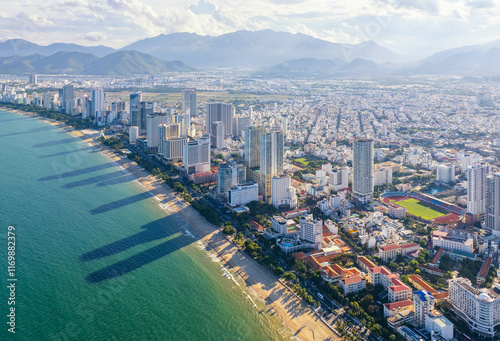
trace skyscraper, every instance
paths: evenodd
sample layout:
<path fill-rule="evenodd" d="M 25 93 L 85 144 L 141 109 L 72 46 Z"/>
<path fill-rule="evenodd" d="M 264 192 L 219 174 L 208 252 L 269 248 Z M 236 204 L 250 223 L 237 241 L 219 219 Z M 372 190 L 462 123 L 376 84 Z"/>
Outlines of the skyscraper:
<path fill-rule="evenodd" d="M 91 116 L 94 120 L 96 117 L 96 113 L 101 110 L 104 110 L 104 91 L 101 89 L 95 89 L 93 90 L 92 91 L 92 103 Z"/>
<path fill-rule="evenodd" d="M 183 163 L 186 171 L 188 175 L 198 174 L 210 171 L 210 144 L 208 135 L 199 139 L 188 143 L 183 146 Z"/>
<path fill-rule="evenodd" d="M 260 135 L 266 132 L 266 129 L 263 127 L 250 127 L 245 130 L 245 164 L 247 168 L 247 180 L 250 180 L 250 169 L 260 168 Z"/>
<path fill-rule="evenodd" d="M 213 123 L 217 121 L 222 121 L 224 125 L 224 130 L 225 134 L 232 134 L 233 130 L 233 109 L 232 104 L 229 104 L 221 102 L 215 102 L 211 103 L 206 103 L 206 126 L 208 131 Z"/>
<path fill-rule="evenodd" d="M 260 180 L 259 187 L 260 194 L 264 195 L 266 200 L 270 201 L 272 196 L 272 176 L 283 173 L 284 157 L 284 136 L 281 130 L 274 129 L 271 132 L 260 135 Z"/>
<path fill-rule="evenodd" d="M 154 153 L 158 147 L 159 136 L 158 133 L 158 127 L 163 124 L 168 124 L 168 117 L 166 116 L 156 115 L 152 114 L 147 116 L 147 145 L 150 149 L 150 153 Z"/>
<path fill-rule="evenodd" d="M 467 211 L 473 214 L 476 221 L 481 220 L 484 218 L 486 200 L 486 178 L 489 171 L 489 166 L 484 163 L 474 165 L 470 165 L 466 170 L 468 184 L 467 199 Z"/>
<path fill-rule="evenodd" d="M 183 113 L 186 113 L 190 115 L 190 117 L 195 117 L 197 113 L 197 96 L 196 92 L 193 91 L 195 90 L 183 90 L 181 94 L 181 109 Z"/>
<path fill-rule="evenodd" d="M 74 86 L 70 84 L 68 85 L 64 85 L 62 91 L 62 100 L 61 100 L 63 108 L 66 109 L 66 107 L 67 103 L 73 101 L 74 99 Z"/>
<path fill-rule="evenodd" d="M 210 136 L 211 138 L 211 147 L 215 148 L 220 149 L 224 147 L 224 126 L 223 122 L 219 121 L 215 121 L 217 122 L 212 123 Z"/>
<path fill-rule="evenodd" d="M 217 174 L 217 193 L 219 196 L 223 196 L 225 197 L 227 195 L 228 191 L 232 184 L 232 169 L 229 163 L 223 163 L 219 165 L 219 166 Z"/>
<path fill-rule="evenodd" d="M 361 138 L 354 141 L 353 148 L 353 189 L 352 189 L 354 197 L 361 203 L 369 203 L 373 199 L 374 185 L 374 157 L 373 140 L 368 138 Z"/>
<path fill-rule="evenodd" d="M 136 91 L 130 95 L 130 124 L 133 126 L 140 126 L 140 104 L 142 101 L 142 92 L 138 91 Z"/>
<path fill-rule="evenodd" d="M 143 101 L 144 102 L 140 102 L 140 115 L 139 128 L 143 130 L 147 130 L 147 117 L 148 115 L 152 115 L 154 112 L 154 104 L 153 102 Z"/>
<path fill-rule="evenodd" d="M 486 203 L 485 220 L 485 228 L 489 233 L 500 237 L 500 173 L 496 173 L 487 177 Z"/>

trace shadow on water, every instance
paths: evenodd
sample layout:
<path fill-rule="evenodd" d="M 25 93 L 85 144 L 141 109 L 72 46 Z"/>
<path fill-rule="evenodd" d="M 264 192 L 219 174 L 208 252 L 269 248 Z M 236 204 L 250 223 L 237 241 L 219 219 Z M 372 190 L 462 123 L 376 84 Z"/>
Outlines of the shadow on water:
<path fill-rule="evenodd" d="M 59 174 L 45 177 L 39 179 L 38 181 L 47 181 L 56 180 L 62 178 L 66 178 L 86 174 L 91 172 L 103 170 L 112 167 L 116 166 L 116 163 L 112 162 L 108 163 L 81 169 L 80 169 Z"/>
<path fill-rule="evenodd" d="M 72 138 L 64 139 L 59 140 L 46 142 L 33 145 L 32 148 L 41 148 L 54 146 L 62 144 L 73 143 L 71 142 L 81 141 L 81 139 L 77 137 Z"/>
<path fill-rule="evenodd" d="M 161 258 L 186 246 L 197 240 L 191 237 L 183 236 L 172 238 L 173 234 L 178 232 L 167 229 L 167 227 L 188 225 L 184 220 L 177 215 L 168 216 L 142 226 L 144 230 L 138 233 L 81 255 L 80 261 L 90 261 L 107 257 L 120 253 L 139 245 L 153 241 L 164 239 L 170 237 L 170 239 L 130 257 L 94 272 L 88 275 L 85 279 L 87 283 L 96 283 L 113 278 L 124 275 L 141 267 Z"/>
<path fill-rule="evenodd" d="M 19 117 L 21 118 L 17 118 L 2 120 L 0 120 L 0 124 L 5 122 L 18 121 L 25 120 L 29 120 L 33 118 L 29 117 Z"/>
<path fill-rule="evenodd" d="M 116 171 L 109 173 L 100 175 L 72 182 L 71 182 L 62 186 L 67 189 L 76 187 L 89 185 L 96 184 L 100 186 L 104 186 L 114 184 L 124 183 L 125 182 L 131 181 L 135 178 L 130 174 L 126 175 L 121 171 Z"/>
<path fill-rule="evenodd" d="M 16 132 L 6 134 L 2 134 L 1 133 L 0 138 L 5 137 L 20 135 L 25 134 L 36 133 L 38 132 L 56 129 L 58 128 L 53 126 L 47 126 L 49 127 L 44 127 L 34 128 L 26 131 Z"/>
<path fill-rule="evenodd" d="M 153 196 L 150 192 L 145 192 L 126 198 L 122 199 L 103 205 L 91 210 L 90 213 L 94 215 L 97 214 L 103 213 L 116 209 L 121 208 L 121 207 L 135 203 Z"/>
<path fill-rule="evenodd" d="M 39 158 L 45 158 L 62 156 L 67 155 L 72 153 L 76 153 L 90 150 L 89 154 L 90 153 L 96 153 L 100 151 L 94 148 L 96 147 L 90 146 L 89 147 L 66 151 L 52 154 L 50 154 L 39 156 Z"/>

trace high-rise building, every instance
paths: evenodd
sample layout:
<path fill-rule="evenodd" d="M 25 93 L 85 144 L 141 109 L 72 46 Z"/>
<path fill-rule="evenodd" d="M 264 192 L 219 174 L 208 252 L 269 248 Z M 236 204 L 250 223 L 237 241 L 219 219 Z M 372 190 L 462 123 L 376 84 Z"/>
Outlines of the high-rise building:
<path fill-rule="evenodd" d="M 222 163 L 224 164 L 220 164 L 218 169 L 217 176 L 217 194 L 220 196 L 226 196 L 230 187 L 232 186 L 232 169 L 229 163 Z"/>
<path fill-rule="evenodd" d="M 425 324 L 425 316 L 434 306 L 435 302 L 435 298 L 430 293 L 425 290 L 420 290 L 413 293 L 413 301 L 416 321 L 419 325 L 424 326 Z"/>
<path fill-rule="evenodd" d="M 135 143 L 139 135 L 139 128 L 136 126 L 130 126 L 129 131 L 129 143 Z"/>
<path fill-rule="evenodd" d="M 93 90 L 92 91 L 92 101 L 91 103 L 92 107 L 91 111 L 92 115 L 90 116 L 94 119 L 98 118 L 97 117 L 96 115 L 98 111 L 103 110 L 104 110 L 104 91 L 101 89 L 95 89 Z"/>
<path fill-rule="evenodd" d="M 373 199 L 374 185 L 374 155 L 373 140 L 368 138 L 361 138 L 354 141 L 353 148 L 353 195 L 360 203 L 369 203 Z"/>
<path fill-rule="evenodd" d="M 208 136 L 205 136 L 199 139 L 188 143 L 184 145 L 183 150 L 183 162 L 187 175 L 192 175 L 196 174 L 203 173 L 210 171 L 210 140 Z"/>
<path fill-rule="evenodd" d="M 260 181 L 259 186 L 260 194 L 264 195 L 266 200 L 271 204 L 272 190 L 272 176 L 283 173 L 284 161 L 284 136 L 281 130 L 274 130 L 268 133 L 261 134 L 260 139 Z"/>
<path fill-rule="evenodd" d="M 74 86 L 70 84 L 68 85 L 64 85 L 62 91 L 61 102 L 64 109 L 66 109 L 66 104 L 69 102 L 74 100 Z"/>
<path fill-rule="evenodd" d="M 500 237 L 500 173 L 496 173 L 487 177 L 486 203 L 485 218 L 485 228 L 488 233 Z"/>
<path fill-rule="evenodd" d="M 182 112 L 190 115 L 190 117 L 196 117 L 197 115 L 197 95 L 195 91 L 193 90 L 183 90 L 181 94 L 181 108 Z"/>
<path fill-rule="evenodd" d="M 465 278 L 459 277 L 448 281 L 449 285 L 449 301 L 453 304 L 453 309 L 462 320 L 466 321 L 470 329 L 484 336 L 491 337 L 495 335 L 496 329 L 500 324 L 500 284 L 496 283 L 491 289 L 484 288 L 480 289 L 473 287 L 471 281 Z"/>
<path fill-rule="evenodd" d="M 130 95 L 130 124 L 134 126 L 140 126 L 141 118 L 140 114 L 141 112 L 141 107 L 140 103 L 142 102 L 142 92 L 138 91 L 135 92 L 131 94 Z"/>
<path fill-rule="evenodd" d="M 159 139 L 158 130 L 160 125 L 168 124 L 168 117 L 166 116 L 152 114 L 147 116 L 147 145 L 150 149 L 150 153 L 154 153 L 158 147 L 158 143 Z"/>
<path fill-rule="evenodd" d="M 224 146 L 224 125 L 222 121 L 217 121 L 212 123 L 210 137 L 211 135 L 211 145 L 213 148 L 222 149 Z"/>
<path fill-rule="evenodd" d="M 250 127 L 245 130 L 245 164 L 247 168 L 247 179 L 250 180 L 250 169 L 255 169 L 260 167 L 260 135 L 266 132 L 266 129 L 263 127 Z"/>
<path fill-rule="evenodd" d="M 333 190 L 337 192 L 344 189 L 348 188 L 349 168 L 347 167 L 343 167 L 341 168 L 335 169 L 330 172 L 329 173 L 329 177 L 328 182 L 330 186 Z"/>
<path fill-rule="evenodd" d="M 241 136 L 243 131 L 244 131 L 249 127 L 251 126 L 251 120 L 249 116 L 236 116 L 234 117 L 233 130 L 233 135 L 237 137 Z"/>
<path fill-rule="evenodd" d="M 484 163 L 474 165 L 470 165 L 467 170 L 468 191 L 467 192 L 467 211 L 473 214 L 476 220 L 481 220 L 484 218 L 486 199 L 486 178 L 489 171 L 489 166 Z"/>
<path fill-rule="evenodd" d="M 232 134 L 233 130 L 233 109 L 232 104 L 229 104 L 221 102 L 210 102 L 206 104 L 206 126 L 208 131 L 213 123 L 217 121 L 223 121 L 225 134 Z"/>
<path fill-rule="evenodd" d="M 149 115 L 153 115 L 154 111 L 154 103 L 152 102 L 147 101 L 143 101 L 141 102 L 140 103 L 140 115 L 139 128 L 143 130 L 147 130 L 147 116 Z"/>
<path fill-rule="evenodd" d="M 318 219 L 314 219 L 313 214 L 303 215 L 300 219 L 299 223 L 300 229 L 300 239 L 308 243 L 315 245 L 316 247 L 319 246 L 322 240 L 322 229 L 323 225 L 322 221 Z"/>
<path fill-rule="evenodd" d="M 437 181 L 445 183 L 447 183 L 455 181 L 455 167 L 452 165 L 438 165 L 436 171 Z"/>
<path fill-rule="evenodd" d="M 241 205 L 245 205 L 250 202 L 258 200 L 258 184 L 250 182 L 232 187 L 228 190 L 228 201 L 229 205 L 233 207 Z"/>
<path fill-rule="evenodd" d="M 291 186 L 291 179 L 289 176 L 282 174 L 276 175 L 272 178 L 272 185 L 271 183 L 272 191 L 272 205 L 278 209 L 282 209 L 291 210 L 295 209 L 297 205 L 297 200 L 295 188 Z"/>
<path fill-rule="evenodd" d="M 159 150 L 158 154 L 159 154 L 168 162 L 178 162 L 183 159 L 184 147 L 188 142 L 188 137 L 174 137 L 176 138 L 171 138 L 164 140 L 159 141 Z M 160 148 L 161 145 L 161 150 Z"/>
<path fill-rule="evenodd" d="M 29 84 L 32 85 L 36 85 L 37 83 L 37 74 L 30 74 L 29 77 Z"/>
<path fill-rule="evenodd" d="M 43 107 L 47 109 L 51 109 L 52 107 L 52 105 L 51 96 L 49 92 L 45 92 L 43 96 Z"/>

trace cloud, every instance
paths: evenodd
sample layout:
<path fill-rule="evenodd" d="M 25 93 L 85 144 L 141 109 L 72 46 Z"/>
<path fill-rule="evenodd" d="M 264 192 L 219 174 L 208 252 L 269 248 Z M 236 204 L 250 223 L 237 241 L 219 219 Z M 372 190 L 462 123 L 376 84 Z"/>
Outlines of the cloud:
<path fill-rule="evenodd" d="M 189 10 L 196 14 L 212 14 L 218 10 L 218 9 L 217 5 L 208 1 L 204 0 L 200 0 L 197 5 L 193 4 L 188 7 Z"/>
<path fill-rule="evenodd" d="M 106 37 L 103 33 L 99 32 L 90 32 L 83 35 L 83 39 L 90 41 L 96 42 L 97 41 L 101 41 L 106 39 Z"/>

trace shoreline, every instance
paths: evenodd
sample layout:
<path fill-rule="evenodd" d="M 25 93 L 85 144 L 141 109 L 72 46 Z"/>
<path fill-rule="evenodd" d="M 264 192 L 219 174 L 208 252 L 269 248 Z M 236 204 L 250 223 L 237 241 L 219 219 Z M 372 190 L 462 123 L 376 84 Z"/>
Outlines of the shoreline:
<path fill-rule="evenodd" d="M 63 131 L 81 139 L 97 149 L 104 155 L 116 163 L 119 168 L 125 170 L 134 176 L 137 183 L 145 187 L 156 199 L 163 210 L 168 214 L 178 213 L 183 219 L 200 237 L 200 241 L 211 248 L 220 260 L 222 266 L 232 270 L 267 306 L 278 314 L 285 328 L 291 330 L 294 338 L 304 341 L 309 340 L 333 340 L 340 339 L 319 317 L 314 311 L 301 300 L 275 276 L 264 267 L 259 264 L 222 235 L 216 234 L 219 230 L 203 218 L 191 205 L 187 204 L 165 183 L 158 178 L 141 169 L 139 165 L 125 156 L 119 156 L 110 148 L 96 141 L 84 131 L 76 130 L 62 122 L 49 119 L 34 113 L 20 111 L 0 106 L 0 109 L 25 116 L 36 118 L 59 128 Z"/>

